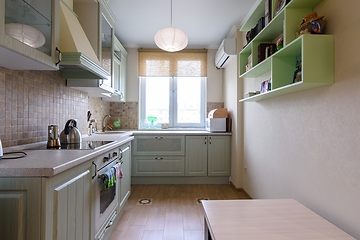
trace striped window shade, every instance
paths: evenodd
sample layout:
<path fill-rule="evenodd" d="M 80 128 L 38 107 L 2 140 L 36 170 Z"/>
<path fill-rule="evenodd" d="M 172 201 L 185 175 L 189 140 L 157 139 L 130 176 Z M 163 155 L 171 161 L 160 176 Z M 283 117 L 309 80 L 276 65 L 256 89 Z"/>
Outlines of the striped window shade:
<path fill-rule="evenodd" d="M 138 66 L 138 72 L 139 76 L 144 77 L 207 77 L 207 49 L 194 50 L 190 50 L 186 49 L 179 52 L 166 52 L 161 50 L 155 49 L 139 49 Z"/>

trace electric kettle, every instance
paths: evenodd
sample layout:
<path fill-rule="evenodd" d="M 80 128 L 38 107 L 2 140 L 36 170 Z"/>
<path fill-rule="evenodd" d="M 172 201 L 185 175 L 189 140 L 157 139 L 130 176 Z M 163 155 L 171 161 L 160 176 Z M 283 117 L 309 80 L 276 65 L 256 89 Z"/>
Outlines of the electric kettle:
<path fill-rule="evenodd" d="M 60 139 L 61 145 L 72 144 L 78 144 L 82 142 L 82 138 L 81 134 L 79 130 L 76 126 L 77 126 L 77 124 L 76 120 L 72 119 L 68 120 L 63 131 L 62 131 L 60 135 Z"/>

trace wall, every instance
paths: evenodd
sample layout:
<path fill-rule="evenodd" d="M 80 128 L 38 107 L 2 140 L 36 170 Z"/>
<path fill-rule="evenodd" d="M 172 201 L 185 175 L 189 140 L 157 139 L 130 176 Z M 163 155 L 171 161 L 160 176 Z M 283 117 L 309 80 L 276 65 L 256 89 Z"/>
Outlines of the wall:
<path fill-rule="evenodd" d="M 243 158 L 242 160 L 243 152 L 243 112 L 242 105 L 237 102 L 243 95 L 242 85 L 238 77 L 238 57 L 235 57 L 230 63 L 224 70 L 223 74 L 224 84 L 224 107 L 228 108 L 228 110 L 232 118 L 232 131 L 233 133 L 231 141 L 231 181 L 235 186 L 237 188 L 242 188 L 242 174 L 241 170 L 243 167 Z M 242 39 L 241 39 L 239 31 L 236 31 L 232 37 L 237 39 L 237 46 L 241 46 L 243 45 Z M 242 51 L 242 47 L 238 47 L 238 52 Z"/>
<path fill-rule="evenodd" d="M 12 70 L 0 67 L 0 138 L 4 147 L 14 146 L 42 141 L 46 141 L 48 137 L 47 134 L 48 125 L 53 124 L 59 125 L 59 131 L 62 131 L 68 119 L 77 119 L 78 126 L 82 134 L 86 134 L 86 116 L 87 110 L 91 110 L 94 114 L 93 118 L 99 119 L 104 113 L 108 114 L 110 109 L 110 103 L 104 102 L 99 98 L 89 98 L 86 93 L 66 87 L 66 81 L 60 78 L 60 71 L 28 71 Z"/>
<path fill-rule="evenodd" d="M 345 2 L 334 0 L 325 0 L 314 9 L 321 16 L 325 16 L 326 26 L 326 34 L 335 34 L 335 84 L 291 94 L 254 103 L 244 103 L 244 164 L 247 168 L 247 172 L 241 172 L 244 176 L 244 188 L 253 198 L 294 198 L 300 202 L 356 238 L 360 240 L 360 210 L 359 206 L 360 192 L 360 154 L 358 147 L 360 140 L 360 113 L 359 109 L 360 101 L 360 85 L 358 68 L 360 64 L 360 51 L 357 46 L 360 38 L 359 25 L 359 18 L 360 0 L 349 0 Z M 244 84 L 245 92 L 259 87 L 260 82 L 268 78 L 269 73 L 256 79 L 245 79 Z"/>

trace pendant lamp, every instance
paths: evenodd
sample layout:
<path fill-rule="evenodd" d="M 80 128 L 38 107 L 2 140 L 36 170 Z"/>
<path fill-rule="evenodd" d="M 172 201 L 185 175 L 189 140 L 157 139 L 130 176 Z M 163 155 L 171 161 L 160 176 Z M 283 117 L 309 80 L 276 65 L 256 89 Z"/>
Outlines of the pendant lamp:
<path fill-rule="evenodd" d="M 171 27 L 165 28 L 162 29 L 157 32 L 154 38 L 156 45 L 161 49 L 168 52 L 174 52 L 179 51 L 183 49 L 187 46 L 188 42 L 188 38 L 184 32 L 176 28 L 172 28 L 172 0 L 171 1 Z"/>
<path fill-rule="evenodd" d="M 34 48 L 38 48 L 44 45 L 45 41 L 45 38 L 43 34 L 37 29 L 27 25 L 18 23 L 7 23 L 9 24 L 5 24 L 5 32 L 12 37 L 24 43 L 29 46 Z"/>

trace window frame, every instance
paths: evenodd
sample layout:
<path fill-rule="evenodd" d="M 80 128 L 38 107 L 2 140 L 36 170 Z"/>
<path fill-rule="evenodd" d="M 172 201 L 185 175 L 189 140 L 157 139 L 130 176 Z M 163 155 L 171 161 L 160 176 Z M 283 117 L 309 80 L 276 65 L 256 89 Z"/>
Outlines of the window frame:
<path fill-rule="evenodd" d="M 200 123 L 178 123 L 177 120 L 178 109 L 177 102 L 177 83 L 178 79 L 183 77 L 164 77 L 169 79 L 170 82 L 169 87 L 169 128 L 199 128 L 204 129 L 206 125 L 205 126 L 206 120 L 206 87 L 207 77 L 199 77 L 201 80 L 201 86 L 200 99 L 201 97 L 200 106 Z M 139 95 L 139 129 L 146 129 L 144 123 L 146 116 L 146 77 L 139 77 L 139 83 L 140 87 L 139 88 L 140 92 Z"/>

